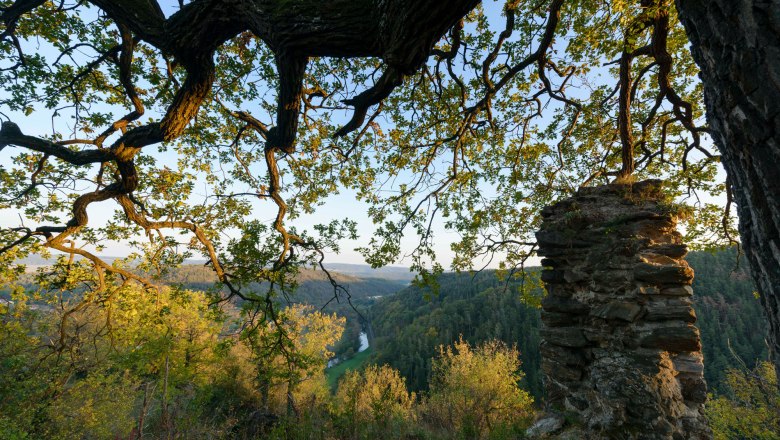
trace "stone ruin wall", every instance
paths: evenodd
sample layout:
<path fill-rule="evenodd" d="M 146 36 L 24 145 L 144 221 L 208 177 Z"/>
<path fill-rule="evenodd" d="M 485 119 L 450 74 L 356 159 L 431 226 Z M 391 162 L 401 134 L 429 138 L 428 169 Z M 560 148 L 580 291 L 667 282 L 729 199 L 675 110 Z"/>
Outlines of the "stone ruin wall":
<path fill-rule="evenodd" d="M 543 209 L 543 223 L 537 237 L 544 270 L 541 274 L 548 293 L 542 303 L 542 361 L 549 409 L 570 422 L 566 438 L 577 432 L 572 438 L 701 439 L 712 437 L 702 412 L 707 390 L 703 375 L 703 362 L 699 332 L 694 325 L 696 318 L 692 305 L 692 270 L 683 259 L 687 249 L 660 192 L 660 180 L 631 184 L 617 184 L 580 189 L 576 196 Z"/>

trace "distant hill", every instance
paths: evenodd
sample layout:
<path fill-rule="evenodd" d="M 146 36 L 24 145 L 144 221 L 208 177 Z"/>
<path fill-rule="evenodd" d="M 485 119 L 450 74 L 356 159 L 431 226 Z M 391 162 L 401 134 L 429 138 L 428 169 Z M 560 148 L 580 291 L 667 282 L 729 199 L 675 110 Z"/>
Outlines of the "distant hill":
<path fill-rule="evenodd" d="M 360 278 L 376 278 L 388 280 L 393 280 L 409 282 L 413 279 L 415 275 L 408 267 L 400 266 L 389 266 L 375 269 L 368 265 L 364 264 L 332 263 L 325 263 L 325 268 L 331 271 Z M 53 264 L 56 260 L 56 255 L 50 258 L 43 258 L 37 255 L 24 258 L 18 261 L 19 263 L 34 266 L 47 266 Z M 207 261 L 200 259 L 189 259 L 185 261 L 185 265 L 202 265 Z M 101 258 L 106 262 L 110 264 L 124 257 L 110 256 L 102 256 Z M 83 257 L 77 256 L 75 258 L 78 262 Z"/>
<path fill-rule="evenodd" d="M 379 274 L 368 272 L 371 276 L 363 276 L 343 273 L 333 269 L 330 273 L 334 280 L 346 289 L 352 300 L 359 300 L 376 299 L 396 292 L 405 287 L 408 283 L 402 280 L 377 276 Z M 291 296 L 292 302 L 303 302 L 320 307 L 333 297 L 334 290 L 324 271 L 309 269 L 302 269 L 296 279 L 300 287 Z M 217 279 L 213 271 L 208 267 L 201 265 L 186 264 L 174 270 L 164 278 L 164 282 L 170 284 L 180 284 L 187 288 L 195 290 L 206 290 L 215 286 Z"/>
<path fill-rule="evenodd" d="M 318 269 L 302 269 L 296 278 L 300 286 L 289 299 L 294 303 L 307 303 L 319 308 L 330 302 L 334 306 L 349 299 L 353 301 L 372 301 L 395 292 L 407 286 L 414 275 L 408 272 L 408 268 L 396 267 L 373 269 L 367 265 L 341 264 L 327 265 L 331 275 L 336 282 L 346 289 L 348 297 L 341 291 L 340 297 L 333 301 L 334 289 L 324 272 Z M 207 290 L 220 287 L 214 271 L 200 260 L 187 260 L 183 265 L 171 271 L 161 279 L 164 284 L 177 284 L 192 290 Z M 25 275 L 26 283 L 32 287 L 33 281 L 33 273 L 37 268 L 51 266 L 57 258 L 43 258 L 33 255 L 18 262 L 28 265 L 29 274 Z M 122 257 L 102 257 L 108 264 Z M 0 285 L 0 295 L 4 290 Z"/>
<path fill-rule="evenodd" d="M 416 275 L 407 267 L 395 266 L 389 266 L 375 269 L 368 265 L 360 264 L 326 263 L 325 265 L 327 269 L 349 275 L 356 276 L 362 278 L 379 278 L 389 280 L 394 280 L 410 282 Z"/>

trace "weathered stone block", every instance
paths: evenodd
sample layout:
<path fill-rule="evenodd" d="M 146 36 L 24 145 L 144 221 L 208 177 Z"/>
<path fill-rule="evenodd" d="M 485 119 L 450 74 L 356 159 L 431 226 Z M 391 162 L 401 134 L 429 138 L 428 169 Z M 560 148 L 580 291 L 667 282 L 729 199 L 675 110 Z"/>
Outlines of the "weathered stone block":
<path fill-rule="evenodd" d="M 551 269 L 547 269 L 542 271 L 541 276 L 541 280 L 546 283 L 551 284 L 562 284 L 566 282 L 564 276 L 564 271 L 562 270 Z"/>
<path fill-rule="evenodd" d="M 647 313 L 644 317 L 645 320 L 650 321 L 657 321 L 680 320 L 691 323 L 696 322 L 696 316 L 693 308 L 689 305 L 684 305 L 672 306 L 665 304 L 652 304 L 647 306 Z"/>
<path fill-rule="evenodd" d="M 591 242 L 578 238 L 576 230 L 568 230 L 564 231 L 558 230 L 545 230 L 536 232 L 536 237 L 541 246 L 549 247 L 568 248 L 587 247 L 591 245 Z"/>
<path fill-rule="evenodd" d="M 580 328 L 560 327 L 558 328 L 544 328 L 540 330 L 540 335 L 543 339 L 551 344 L 567 347 L 584 347 L 588 345 L 588 341 Z"/>
<path fill-rule="evenodd" d="M 644 252 L 639 255 L 641 261 L 647 263 L 655 265 L 680 265 L 677 260 L 671 258 L 667 256 L 650 252 Z"/>
<path fill-rule="evenodd" d="M 585 355 L 582 350 L 572 349 L 550 344 L 543 341 L 540 345 L 540 352 L 544 358 L 552 359 L 559 363 L 570 366 L 579 366 L 581 367 L 587 364 L 587 360 Z"/>
<path fill-rule="evenodd" d="M 552 377 L 561 382 L 576 382 L 581 380 L 582 376 L 582 370 L 573 366 L 569 366 L 558 363 L 551 359 L 547 358 L 542 360 L 541 365 L 542 370 L 547 376 Z"/>
<path fill-rule="evenodd" d="M 609 303 L 599 306 L 591 312 L 591 315 L 604 319 L 612 320 L 613 319 L 621 320 L 627 322 L 634 322 L 643 308 L 635 302 L 619 301 L 613 301 Z"/>
<path fill-rule="evenodd" d="M 592 273 L 592 287 L 594 290 L 605 291 L 612 291 L 629 286 L 632 281 L 632 272 L 629 270 L 599 270 Z"/>
<path fill-rule="evenodd" d="M 575 299 L 554 295 L 549 295 L 542 299 L 542 306 L 545 311 L 550 312 L 563 313 L 577 315 L 587 314 L 590 310 L 590 306 Z"/>
<path fill-rule="evenodd" d="M 564 273 L 564 279 L 566 283 L 576 283 L 585 280 L 589 279 L 589 275 L 577 269 L 572 270 L 566 270 Z"/>
<path fill-rule="evenodd" d="M 704 370 L 703 357 L 700 353 L 684 353 L 673 357 L 672 360 L 676 370 L 681 373 L 689 373 L 699 375 L 703 375 Z"/>
<path fill-rule="evenodd" d="M 549 312 L 542 309 L 541 316 L 542 322 L 549 327 L 565 327 L 575 325 L 578 323 L 578 315 L 574 315 L 566 313 Z"/>
<path fill-rule="evenodd" d="M 642 238 L 648 238 L 655 242 L 669 243 L 674 241 L 674 237 L 669 237 L 669 231 L 673 229 L 674 225 L 670 217 L 660 217 L 651 220 L 639 221 L 631 225 L 631 232 L 634 236 Z"/>
<path fill-rule="evenodd" d="M 541 248 L 537 251 L 537 255 L 551 258 L 570 257 L 570 258 L 581 252 L 586 250 L 588 248 L 577 248 L 555 247 L 547 247 L 545 248 Z"/>
<path fill-rule="evenodd" d="M 655 349 L 649 350 L 651 349 L 643 349 L 635 350 L 625 354 L 631 361 L 632 365 L 635 365 L 637 370 L 643 374 L 650 375 L 657 374 L 663 367 L 664 356 L 665 352 Z"/>
<path fill-rule="evenodd" d="M 654 286 L 641 285 L 637 287 L 636 287 L 632 293 L 632 294 L 637 295 L 656 295 L 660 294 L 660 290 L 659 288 Z"/>
<path fill-rule="evenodd" d="M 624 348 L 633 350 L 634 349 L 639 348 L 639 338 L 637 333 L 632 327 L 628 327 L 627 329 L 620 334 L 618 339 Z"/>
<path fill-rule="evenodd" d="M 656 348 L 666 350 L 672 352 L 693 352 L 701 350 L 700 338 L 698 329 L 692 326 L 676 326 L 672 327 L 663 327 L 655 329 L 641 340 L 641 346 L 651 348 Z"/>
<path fill-rule="evenodd" d="M 547 396 L 547 401 L 550 405 L 550 407 L 558 409 L 563 409 L 563 401 L 567 395 L 571 395 L 571 392 L 566 384 L 558 381 L 551 377 L 546 377 L 545 384 L 545 388 Z"/>
<path fill-rule="evenodd" d="M 687 253 L 687 246 L 683 244 L 666 243 L 666 244 L 655 245 L 650 248 L 654 253 L 665 255 L 672 258 L 678 259 L 684 257 Z"/>
<path fill-rule="evenodd" d="M 668 287 L 660 290 L 660 294 L 664 295 L 673 296 L 693 296 L 693 291 L 692 287 L 688 285 L 683 286 Z"/>
<path fill-rule="evenodd" d="M 657 265 L 646 263 L 638 263 L 634 269 L 634 275 L 637 280 L 659 284 L 691 284 L 694 275 L 691 267 L 674 265 Z"/>
<path fill-rule="evenodd" d="M 583 333 L 588 341 L 601 344 L 602 343 L 607 343 L 613 339 L 613 328 L 608 326 L 595 327 L 591 326 L 583 327 Z"/>
<path fill-rule="evenodd" d="M 680 380 L 682 388 L 682 393 L 685 400 L 702 404 L 706 402 L 707 398 L 707 386 L 702 377 L 696 377 L 694 378 L 681 378 Z"/>
<path fill-rule="evenodd" d="M 565 404 L 566 408 L 573 408 L 580 411 L 586 410 L 589 406 L 589 402 L 584 398 L 582 398 L 576 395 L 571 395 L 566 397 Z"/>
<path fill-rule="evenodd" d="M 572 293 L 576 291 L 573 287 L 565 284 L 551 284 L 547 283 L 545 284 L 548 294 L 558 296 L 566 297 L 570 297 Z"/>

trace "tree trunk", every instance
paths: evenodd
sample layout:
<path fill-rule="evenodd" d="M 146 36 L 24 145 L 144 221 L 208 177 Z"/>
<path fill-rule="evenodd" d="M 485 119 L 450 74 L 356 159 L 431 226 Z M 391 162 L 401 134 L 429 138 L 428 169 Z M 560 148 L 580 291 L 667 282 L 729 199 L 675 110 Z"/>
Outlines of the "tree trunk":
<path fill-rule="evenodd" d="M 770 356 L 780 374 L 780 168 L 780 33 L 780 0 L 676 0 L 681 19 L 691 42 L 693 55 L 700 69 L 704 87 L 708 121 L 712 129 L 714 140 L 722 155 L 722 162 L 729 176 L 738 210 L 741 241 L 769 321 Z"/>

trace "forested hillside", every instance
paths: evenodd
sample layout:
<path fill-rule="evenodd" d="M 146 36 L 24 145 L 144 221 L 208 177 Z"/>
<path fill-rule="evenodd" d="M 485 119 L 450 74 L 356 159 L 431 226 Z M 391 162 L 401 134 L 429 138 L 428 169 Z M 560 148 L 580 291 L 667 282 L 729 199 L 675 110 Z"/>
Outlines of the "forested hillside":
<path fill-rule="evenodd" d="M 439 278 L 440 288 L 438 295 L 433 295 L 430 288 L 410 287 L 375 304 L 372 310 L 372 326 L 375 338 L 375 361 L 380 364 L 387 363 L 400 371 L 406 378 L 410 389 L 417 391 L 427 389 L 432 359 L 439 345 L 449 345 L 462 334 L 464 340 L 474 343 L 498 339 L 510 345 L 516 344 L 521 356 L 527 389 L 535 396 L 541 396 L 541 386 L 539 344 L 539 310 L 520 301 L 516 287 L 513 283 L 507 284 L 498 279 L 493 272 L 485 271 L 473 277 L 468 274 L 444 274 Z"/>
<path fill-rule="evenodd" d="M 474 277 L 468 274 L 445 274 L 440 277 L 440 293 L 434 296 L 430 288 L 410 287 L 377 303 L 371 310 L 375 339 L 374 350 L 376 363 L 388 363 L 406 376 L 411 390 L 426 390 L 430 371 L 430 363 L 439 345 L 449 345 L 461 335 L 472 344 L 495 338 L 517 346 L 520 351 L 528 389 L 537 398 L 542 395 L 539 346 L 539 311 L 521 300 L 514 285 L 501 282 L 490 272 L 483 272 Z M 715 253 L 693 252 L 686 258 L 695 271 L 694 300 L 705 353 L 705 376 L 711 391 L 724 390 L 728 368 L 740 366 L 735 354 L 751 369 L 761 360 L 766 360 L 766 321 L 753 289 L 744 261 L 737 265 L 736 250 L 731 249 Z"/>
<path fill-rule="evenodd" d="M 289 301 L 310 303 L 316 307 L 291 304 L 280 311 L 281 327 L 269 324 L 236 331 L 236 316 L 209 308 L 209 296 L 180 286 L 210 288 L 212 281 L 202 267 L 186 266 L 167 276 L 172 288 L 161 290 L 153 302 L 142 289 L 121 287 L 94 294 L 114 297 L 117 310 L 105 311 L 93 305 L 77 308 L 84 295 L 82 281 L 94 275 L 86 265 L 71 266 L 72 282 L 55 291 L 16 293 L 17 304 L 0 303 L 0 437 L 5 438 L 237 438 L 376 438 L 392 431 L 394 438 L 450 439 L 456 431 L 461 438 L 520 438 L 534 415 L 531 401 L 543 406 L 539 349 L 539 310 L 531 304 L 542 292 L 538 289 L 520 299 L 518 281 L 504 282 L 488 271 L 476 275 L 447 273 L 439 277 L 438 295 L 432 288 L 408 287 L 394 294 L 400 283 L 338 275 L 337 280 L 347 288 L 365 321 L 345 302 L 331 302 L 322 314 L 318 311 L 334 294 L 323 273 L 304 271 L 298 277 L 299 288 Z M 706 358 L 706 376 L 715 395 L 709 416 L 718 438 L 774 438 L 778 397 L 766 391 L 775 379 L 765 360 L 765 323 L 743 266 L 736 269 L 735 250 L 715 254 L 693 253 L 688 258 L 697 271 L 695 298 Z M 326 382 L 325 364 L 336 352 L 347 358 L 363 326 L 373 331 L 371 367 L 346 373 L 335 388 Z M 282 355 L 269 356 L 268 349 L 279 342 L 282 330 L 300 356 L 294 364 Z"/>
<path fill-rule="evenodd" d="M 693 252 L 687 256 L 688 263 L 695 269 L 694 290 L 694 306 L 698 319 L 697 324 L 700 329 L 705 360 L 705 377 L 711 390 L 722 390 L 726 382 L 728 368 L 740 367 L 740 359 L 752 370 L 760 360 L 767 360 L 768 354 L 766 342 L 767 332 L 767 322 L 749 275 L 746 261 L 742 257 L 738 262 L 736 249 L 729 249 L 714 254 L 705 252 Z"/>
<path fill-rule="evenodd" d="M 488 270 L 477 275 L 448 273 L 441 276 L 438 296 L 430 289 L 410 286 L 393 297 L 389 296 L 406 287 L 406 281 L 398 279 L 398 271 L 391 273 L 393 279 L 367 278 L 333 272 L 334 279 L 348 290 L 352 303 L 342 294 L 338 300 L 333 299 L 333 287 L 322 271 L 302 270 L 297 277 L 298 289 L 288 298 L 293 303 L 308 304 L 346 318 L 344 335 L 333 350 L 338 357 L 347 358 L 356 353 L 359 343 L 358 335 L 365 326 L 363 318 L 369 319 L 373 333 L 374 363 L 387 363 L 398 369 L 407 379 L 411 390 L 427 390 L 431 361 L 439 345 L 451 344 L 461 334 L 467 342 L 475 343 L 498 339 L 517 346 L 521 354 L 526 387 L 538 399 L 542 394 L 538 331 L 540 322 L 538 309 L 523 302 L 517 292 L 517 282 L 505 283 Z M 736 248 L 715 253 L 693 252 L 686 257 L 696 273 L 694 281 L 694 299 L 705 355 L 705 376 L 711 390 L 722 390 L 725 384 L 727 369 L 739 364 L 735 354 L 752 370 L 758 361 L 767 359 L 765 318 L 755 294 L 744 260 L 737 261 Z M 215 286 L 215 277 L 210 269 L 201 265 L 187 264 L 165 275 L 165 282 L 192 290 L 209 290 Z M 28 286 L 33 287 L 34 279 L 30 273 Z M 0 296 L 8 297 L 0 286 Z M 541 295 L 541 289 L 536 289 L 533 294 Z"/>

